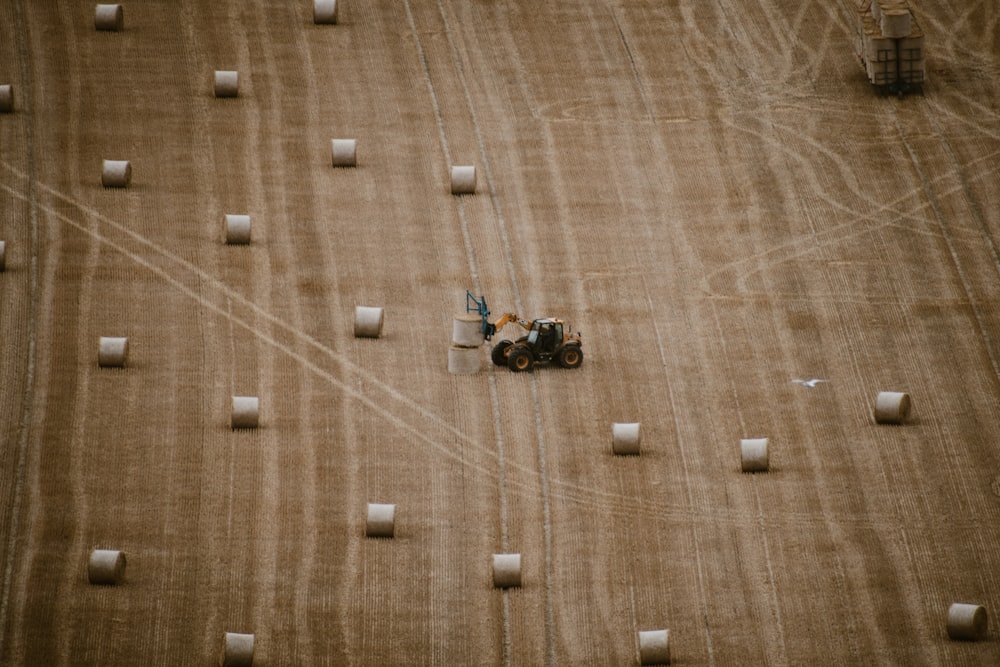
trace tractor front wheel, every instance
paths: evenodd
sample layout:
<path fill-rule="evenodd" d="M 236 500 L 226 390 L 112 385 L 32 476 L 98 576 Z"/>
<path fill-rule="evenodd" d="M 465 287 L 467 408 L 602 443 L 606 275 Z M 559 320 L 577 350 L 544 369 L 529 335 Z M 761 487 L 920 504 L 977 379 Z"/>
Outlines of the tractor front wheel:
<path fill-rule="evenodd" d="M 491 358 L 493 363 L 498 366 L 502 366 L 507 364 L 507 350 L 514 344 L 508 340 L 502 340 L 494 346 L 491 353 Z"/>
<path fill-rule="evenodd" d="M 516 372 L 532 371 L 534 362 L 533 356 L 529 348 L 525 346 L 516 346 L 510 352 L 507 358 L 507 365 L 510 370 Z"/>
<path fill-rule="evenodd" d="M 576 368 L 582 364 L 583 358 L 582 350 L 579 345 L 572 344 L 564 346 L 560 351 L 558 355 L 558 362 L 561 367 L 569 369 Z"/>

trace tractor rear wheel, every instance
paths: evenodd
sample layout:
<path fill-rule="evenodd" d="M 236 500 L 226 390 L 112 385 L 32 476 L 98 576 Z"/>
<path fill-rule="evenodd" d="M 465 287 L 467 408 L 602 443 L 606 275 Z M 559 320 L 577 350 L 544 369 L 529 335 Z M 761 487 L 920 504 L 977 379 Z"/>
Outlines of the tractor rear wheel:
<path fill-rule="evenodd" d="M 583 358 L 582 350 L 579 345 L 571 344 L 563 347 L 558 354 L 558 362 L 561 367 L 569 369 L 576 368 L 582 364 Z"/>
<path fill-rule="evenodd" d="M 507 365 L 510 370 L 516 372 L 522 372 L 533 370 L 534 360 L 531 350 L 527 346 L 518 345 L 511 350 L 507 358 Z"/>
<path fill-rule="evenodd" d="M 507 361 L 506 351 L 514 344 L 508 340 L 502 340 L 494 346 L 491 353 L 492 362 L 496 365 L 501 366 L 506 365 Z"/>

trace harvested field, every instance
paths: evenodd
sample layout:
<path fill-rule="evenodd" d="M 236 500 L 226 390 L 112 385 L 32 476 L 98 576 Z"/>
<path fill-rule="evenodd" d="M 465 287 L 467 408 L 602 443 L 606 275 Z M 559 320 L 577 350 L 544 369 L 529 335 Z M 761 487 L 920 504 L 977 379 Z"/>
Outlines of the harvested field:
<path fill-rule="evenodd" d="M 609 0 L 593 2 L 358 0 L 337 3 L 337 24 L 316 25 L 311 0 L 150 0 L 126 4 L 123 31 L 95 31 L 93 3 L 0 2 L 0 82 L 16 89 L 13 112 L 0 115 L 0 238 L 7 248 L 0 283 L 0 572 L 0 665 L 217 665 L 226 633 L 252 634 L 256 665 L 637 665 L 640 632 L 667 628 L 674 665 L 1000 665 L 1000 56 L 1000 6 L 989 0 L 912 3 L 926 40 L 927 79 L 922 96 L 875 96 L 854 53 L 855 2 Z M 561 317 L 583 333 L 584 365 L 515 373 L 484 361 L 478 374 L 448 373 L 450 336 L 469 289 L 500 313 Z M 945 623 L 954 602 L 982 605 L 992 618 L 984 641 L 950 641 Z M 116 587 L 88 584 L 88 556 L 96 548 L 126 552 L 128 573 Z M 909 394 L 912 410 L 901 425 L 875 424 L 872 400 L 882 390 Z M 368 502 L 399 506 L 393 539 L 365 538 Z M 235 210 L 254 216 L 252 245 L 221 244 L 219 221 Z M 99 368 L 95 342 L 110 332 L 130 340 L 125 368 Z M 641 456 L 614 456 L 609 425 L 642 422 Z M 262 396 L 259 428 L 231 429 L 232 396 Z M 741 473 L 740 440 L 768 437 L 768 472 Z M 355 137 L 364 151 L 355 169 L 332 169 L 330 137 Z M 493 554 L 521 554 L 520 587 L 494 588 Z M 378 338 L 354 337 L 358 304 L 378 305 L 388 313 Z M 108 157 L 128 159 L 134 171 L 128 189 L 101 187 L 101 164 Z M 476 165 L 476 193 L 451 195 L 451 166 Z M 215 99 L 216 70 L 239 71 L 239 97 Z"/>

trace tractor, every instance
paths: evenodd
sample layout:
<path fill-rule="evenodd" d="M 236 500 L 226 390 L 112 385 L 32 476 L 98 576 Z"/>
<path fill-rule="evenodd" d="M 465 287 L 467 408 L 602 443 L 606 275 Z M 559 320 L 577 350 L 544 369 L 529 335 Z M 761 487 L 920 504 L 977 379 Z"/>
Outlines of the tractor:
<path fill-rule="evenodd" d="M 482 329 L 485 340 L 489 341 L 501 329 L 509 323 L 515 323 L 524 329 L 527 333 L 513 341 L 502 338 L 492 349 L 491 358 L 495 365 L 504 366 L 515 372 L 532 371 L 535 364 L 554 361 L 564 368 L 577 368 L 582 364 L 583 358 L 581 333 L 571 332 L 563 320 L 554 318 L 540 318 L 529 322 L 514 313 L 506 313 L 493 323 L 488 320 L 490 314 L 484 296 L 477 299 L 467 290 L 467 312 L 478 312 L 482 319 Z"/>

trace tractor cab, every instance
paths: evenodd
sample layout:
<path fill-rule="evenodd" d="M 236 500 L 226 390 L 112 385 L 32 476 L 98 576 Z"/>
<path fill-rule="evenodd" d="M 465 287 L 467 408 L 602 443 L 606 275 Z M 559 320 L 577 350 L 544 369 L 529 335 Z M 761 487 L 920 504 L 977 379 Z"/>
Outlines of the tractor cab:
<path fill-rule="evenodd" d="M 532 324 L 525 341 L 532 349 L 536 357 L 540 358 L 544 355 L 551 355 L 563 341 L 563 323 L 549 319 L 535 319 Z"/>

